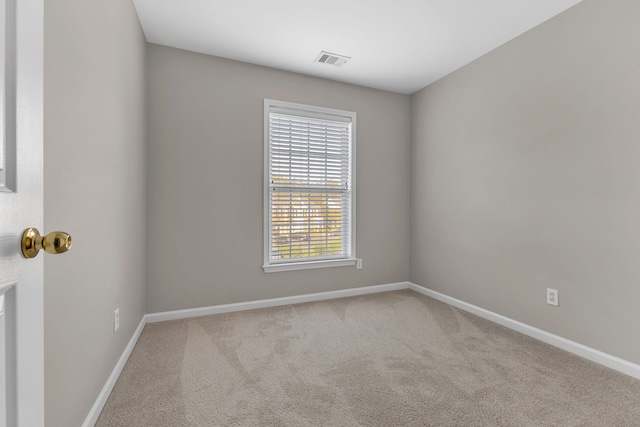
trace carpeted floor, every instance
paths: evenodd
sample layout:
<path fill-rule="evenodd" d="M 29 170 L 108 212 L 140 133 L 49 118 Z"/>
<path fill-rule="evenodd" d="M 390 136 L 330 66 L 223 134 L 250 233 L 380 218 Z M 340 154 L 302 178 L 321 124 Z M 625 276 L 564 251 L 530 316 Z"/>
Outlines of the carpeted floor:
<path fill-rule="evenodd" d="M 146 326 L 96 425 L 99 426 L 406 426 L 640 426 L 640 382 L 414 292 L 405 290 L 371 295 L 152 324 Z"/>

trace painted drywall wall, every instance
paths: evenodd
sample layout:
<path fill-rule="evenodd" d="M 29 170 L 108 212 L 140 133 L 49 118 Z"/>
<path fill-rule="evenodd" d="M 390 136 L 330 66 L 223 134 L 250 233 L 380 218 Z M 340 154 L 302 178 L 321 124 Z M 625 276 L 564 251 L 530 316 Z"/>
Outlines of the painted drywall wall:
<path fill-rule="evenodd" d="M 637 305 L 640 300 L 640 143 L 640 28 L 637 24 L 640 2 L 633 0 L 587 0 L 412 96 L 412 136 L 411 281 L 622 358 L 640 364 L 640 341 L 636 339 L 640 315 Z M 559 290 L 559 308 L 546 305 L 546 287 Z"/>
<path fill-rule="evenodd" d="M 156 45 L 148 45 L 149 179 L 148 312 L 156 312 L 295 295 L 401 281 L 409 279 L 409 188 L 410 96 L 349 85 Z M 357 208 L 356 219 L 357 257 L 363 258 L 363 270 L 346 267 L 276 273 L 263 273 L 263 103 L 264 97 L 357 112 Z"/>
<path fill-rule="evenodd" d="M 44 117 L 45 173 L 45 230 L 67 230 L 73 237 L 73 248 L 63 256 L 45 256 L 45 385 L 46 425 L 53 427 L 80 426 L 145 312 L 146 163 L 145 60 L 145 42 L 132 2 L 128 0 L 93 1 L 77 0 L 46 0 L 45 5 L 45 94 Z M 113 310 L 120 307 L 120 330 L 113 333 Z"/>

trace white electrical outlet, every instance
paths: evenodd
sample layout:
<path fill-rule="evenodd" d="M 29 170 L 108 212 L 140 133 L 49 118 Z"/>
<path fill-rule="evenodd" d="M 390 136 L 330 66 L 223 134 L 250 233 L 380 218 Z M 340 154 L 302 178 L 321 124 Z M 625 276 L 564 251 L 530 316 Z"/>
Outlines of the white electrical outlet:
<path fill-rule="evenodd" d="M 559 305 L 559 295 L 558 290 L 547 288 L 547 304 L 557 306 Z"/>
<path fill-rule="evenodd" d="M 119 308 L 117 308 L 114 312 L 114 332 L 116 332 L 119 328 Z"/>
<path fill-rule="evenodd" d="M 362 259 L 357 259 L 356 265 L 357 269 L 362 269 Z"/>

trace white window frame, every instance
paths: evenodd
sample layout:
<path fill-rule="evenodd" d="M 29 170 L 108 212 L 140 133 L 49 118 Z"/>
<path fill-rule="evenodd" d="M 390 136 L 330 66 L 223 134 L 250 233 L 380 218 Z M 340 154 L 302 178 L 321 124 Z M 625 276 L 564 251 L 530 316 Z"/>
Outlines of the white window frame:
<path fill-rule="evenodd" d="M 356 113 L 348 111 L 268 99 L 264 99 L 264 214 L 264 227 L 263 231 L 264 243 L 264 255 L 263 268 L 266 273 L 332 267 L 354 266 L 359 261 L 356 257 L 356 123 Z M 320 116 L 335 116 L 351 119 L 351 177 L 350 200 L 350 258 L 345 258 L 303 261 L 298 260 L 290 262 L 286 261 L 271 262 L 269 258 L 271 230 L 270 182 L 270 114 L 272 107 L 295 110 L 306 113 L 309 117 Z"/>

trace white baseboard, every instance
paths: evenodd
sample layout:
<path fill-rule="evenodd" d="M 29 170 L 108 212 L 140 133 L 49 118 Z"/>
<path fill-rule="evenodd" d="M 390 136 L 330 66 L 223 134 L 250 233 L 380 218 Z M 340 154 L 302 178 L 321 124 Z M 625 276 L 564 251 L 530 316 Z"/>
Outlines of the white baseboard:
<path fill-rule="evenodd" d="M 196 317 L 225 313 L 280 306 L 347 297 L 390 291 L 405 289 L 409 288 L 409 282 L 399 282 L 396 283 L 355 288 L 287 297 L 221 305 L 181 310 L 154 313 L 146 315 L 147 322 L 151 323 Z"/>
<path fill-rule="evenodd" d="M 93 427 L 97 421 L 106 403 L 108 398 L 120 375 L 143 330 L 146 323 L 146 315 L 142 317 L 142 318 L 138 326 L 111 373 L 81 427 Z"/>
<path fill-rule="evenodd" d="M 409 289 L 438 300 L 518 332 L 591 361 L 612 369 L 640 380 L 640 365 L 625 360 L 564 338 L 534 327 L 473 305 L 432 290 L 412 283 L 409 283 Z"/>

